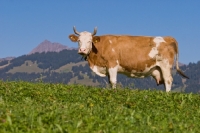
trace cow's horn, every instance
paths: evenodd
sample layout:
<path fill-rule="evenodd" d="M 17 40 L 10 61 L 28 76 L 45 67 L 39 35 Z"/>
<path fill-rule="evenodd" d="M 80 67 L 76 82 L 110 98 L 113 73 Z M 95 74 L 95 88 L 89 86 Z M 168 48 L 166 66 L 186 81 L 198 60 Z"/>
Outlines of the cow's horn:
<path fill-rule="evenodd" d="M 96 28 L 95 26 L 94 31 L 92 35 L 93 37 L 97 32 L 97 26 Z"/>
<path fill-rule="evenodd" d="M 75 34 L 79 35 L 81 34 L 77 31 L 76 30 L 75 25 L 73 28 Z"/>

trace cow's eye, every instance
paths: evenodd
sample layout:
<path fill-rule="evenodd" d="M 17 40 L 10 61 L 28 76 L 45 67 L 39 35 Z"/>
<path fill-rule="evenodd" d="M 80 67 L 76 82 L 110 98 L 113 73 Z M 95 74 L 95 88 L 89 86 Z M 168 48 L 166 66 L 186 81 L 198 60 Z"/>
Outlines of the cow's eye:
<path fill-rule="evenodd" d="M 81 45 L 81 41 L 79 39 L 78 41 L 78 45 L 80 46 Z"/>

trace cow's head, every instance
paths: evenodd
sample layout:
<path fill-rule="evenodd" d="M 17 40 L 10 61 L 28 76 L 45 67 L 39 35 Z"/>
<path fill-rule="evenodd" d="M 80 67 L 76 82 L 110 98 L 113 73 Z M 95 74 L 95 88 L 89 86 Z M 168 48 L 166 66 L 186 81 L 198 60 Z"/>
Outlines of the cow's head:
<path fill-rule="evenodd" d="M 78 42 L 79 46 L 78 53 L 82 55 L 86 55 L 89 54 L 92 49 L 92 45 L 94 44 L 92 44 L 94 41 L 97 42 L 96 38 L 97 40 L 97 38 L 93 36 L 97 33 L 97 29 L 95 26 L 94 31 L 95 32 L 91 33 L 86 31 L 78 33 L 80 32 L 76 31 L 75 27 L 73 27 L 74 33 L 76 34 L 73 34 L 69 35 L 69 39 L 73 42 Z M 77 35 L 79 36 L 76 36 Z"/>

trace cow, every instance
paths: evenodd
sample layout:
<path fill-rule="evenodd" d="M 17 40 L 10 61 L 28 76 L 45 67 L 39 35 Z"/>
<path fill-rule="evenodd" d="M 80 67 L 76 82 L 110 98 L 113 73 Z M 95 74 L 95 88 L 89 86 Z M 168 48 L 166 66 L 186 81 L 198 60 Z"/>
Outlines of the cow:
<path fill-rule="evenodd" d="M 108 76 L 110 84 L 112 88 L 116 88 L 117 78 L 117 73 L 121 73 L 133 78 L 143 78 L 148 76 L 152 76 L 156 81 L 157 85 L 164 84 L 166 92 L 170 92 L 173 80 L 171 71 L 173 67 L 174 61 L 175 60 L 176 69 L 179 74 L 183 77 L 189 79 L 189 77 L 184 74 L 180 69 L 178 63 L 178 54 L 179 54 L 177 41 L 173 37 L 167 36 L 163 37 L 159 36 L 155 37 L 151 36 L 142 36 L 120 35 L 107 35 L 95 36 L 97 32 L 96 26 L 93 33 L 91 33 L 86 31 L 82 32 L 78 32 L 74 25 L 73 29 L 75 34 L 69 35 L 69 39 L 73 42 L 78 42 L 78 54 L 82 55 L 88 62 L 89 66 L 93 72 L 102 77 Z"/>

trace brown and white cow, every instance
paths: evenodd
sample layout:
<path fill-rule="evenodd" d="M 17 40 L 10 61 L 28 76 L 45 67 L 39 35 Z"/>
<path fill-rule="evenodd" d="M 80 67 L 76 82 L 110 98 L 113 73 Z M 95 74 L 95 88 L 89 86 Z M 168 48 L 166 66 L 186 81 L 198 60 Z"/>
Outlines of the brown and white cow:
<path fill-rule="evenodd" d="M 189 78 L 179 69 L 178 62 L 178 43 L 174 38 L 166 36 L 167 37 L 158 37 L 140 36 L 118 35 L 109 35 L 95 36 L 96 32 L 97 32 L 97 28 L 95 28 L 93 34 L 86 31 L 79 33 L 73 26 L 74 33 L 78 35 L 73 34 L 69 35 L 70 40 L 74 42 L 78 42 L 79 47 L 78 52 L 80 54 L 87 60 L 91 69 L 98 75 L 103 77 L 108 75 L 112 88 L 116 88 L 117 76 L 117 72 L 122 73 L 130 77 L 137 78 L 141 78 L 151 76 L 156 80 L 158 86 L 160 83 L 165 85 L 166 92 L 169 92 L 171 89 L 173 79 L 172 76 L 171 71 L 174 61 L 174 57 L 176 60 L 176 68 L 179 74 L 184 77 Z"/>

